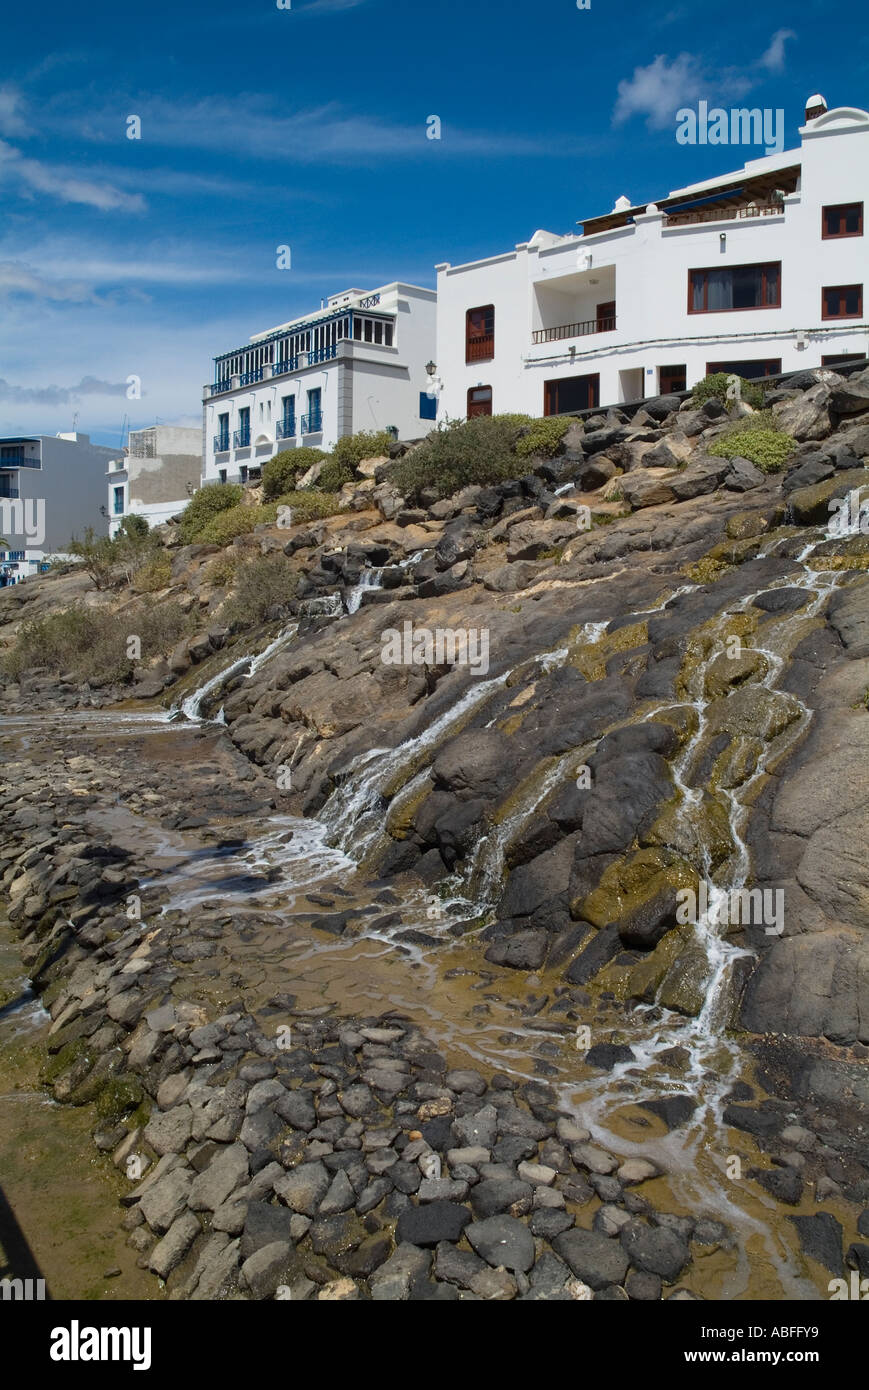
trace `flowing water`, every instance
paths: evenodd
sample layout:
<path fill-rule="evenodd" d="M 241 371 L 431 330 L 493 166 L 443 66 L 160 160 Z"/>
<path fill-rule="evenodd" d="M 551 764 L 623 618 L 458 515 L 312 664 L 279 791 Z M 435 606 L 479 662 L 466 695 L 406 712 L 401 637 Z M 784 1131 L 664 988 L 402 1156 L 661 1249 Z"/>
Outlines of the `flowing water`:
<path fill-rule="evenodd" d="M 351 762 L 316 819 L 277 815 L 225 846 L 192 848 L 187 838 L 110 807 L 92 811 L 94 834 L 102 824 L 117 843 L 148 850 L 154 876 L 142 887 L 160 889 L 164 912 L 227 913 L 246 927 L 236 946 L 238 977 L 262 1001 L 281 988 L 292 990 L 299 1010 L 378 1014 L 394 1009 L 414 1016 L 455 1064 L 547 1077 L 597 1140 L 619 1155 L 643 1154 L 659 1162 L 667 1174 L 645 1188 L 657 1206 L 724 1219 L 740 1234 L 741 1250 L 712 1256 L 688 1283 L 708 1297 L 817 1298 L 775 1203 L 762 1191 L 726 1181 L 725 1098 L 736 1080 L 752 1074 L 735 1034 L 729 1031 L 734 969 L 750 953 L 731 942 L 718 912 L 729 893 L 751 884 L 751 862 L 744 834 L 754 794 L 766 772 L 769 750 L 742 785 L 723 789 L 733 847 L 723 864 L 713 864 L 702 846 L 698 868 L 709 883 L 709 907 L 693 928 L 706 962 L 703 1006 L 692 1016 L 645 1004 L 614 1020 L 634 1056 L 604 1074 L 586 1065 L 578 1031 L 553 1011 L 542 1016 L 529 1003 L 529 989 L 554 986 L 534 977 L 488 969 L 475 935 L 498 899 L 509 847 L 528 822 L 593 753 L 596 741 L 553 759 L 515 791 L 508 807 L 439 895 L 398 886 L 389 908 L 359 867 L 384 840 L 386 817 L 424 790 L 437 749 L 481 714 L 507 684 L 511 672 L 471 684 L 421 732 L 393 748 L 372 748 Z M 750 594 L 720 616 L 683 701 L 639 711 L 645 718 L 690 711 L 694 727 L 672 769 L 682 825 L 686 830 L 699 820 L 705 792 L 697 769 L 708 731 L 707 674 L 735 615 L 745 614 L 757 594 Z M 767 666 L 757 683 L 773 693 L 789 653 L 818 616 L 841 575 L 811 566 L 817 538 L 797 557 L 798 573 L 758 589 L 799 586 L 807 593 L 805 608 L 768 619 L 758 651 Z M 65 729 L 109 745 L 119 734 L 177 739 L 178 758 L 200 756 L 177 709 L 167 713 L 85 712 L 65 715 Z M 249 678 L 296 635 L 290 624 L 258 656 L 235 658 L 183 701 L 179 711 L 196 725 L 204 706 L 242 669 Z M 662 1096 L 683 1096 L 694 1106 L 689 1123 L 669 1133 L 642 1106 Z M 606 622 L 581 628 L 571 644 L 535 658 L 543 675 L 603 638 Z M 318 914 L 353 907 L 350 932 L 336 937 L 316 930 Z M 801 735 L 812 715 L 804 704 L 772 751 L 779 758 Z M 21 1027 L 46 1024 L 22 980 Z M 3 728 L 26 749 L 32 720 L 3 720 Z M 689 583 L 664 601 L 692 590 Z"/>

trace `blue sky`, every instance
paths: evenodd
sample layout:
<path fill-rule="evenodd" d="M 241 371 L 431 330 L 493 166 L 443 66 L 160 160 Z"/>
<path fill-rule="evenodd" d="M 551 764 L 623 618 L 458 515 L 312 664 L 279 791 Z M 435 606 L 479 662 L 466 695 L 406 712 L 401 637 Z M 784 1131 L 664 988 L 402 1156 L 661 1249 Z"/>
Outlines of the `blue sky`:
<path fill-rule="evenodd" d="M 396 279 L 434 286 L 436 262 L 469 260 L 510 248 L 539 228 L 569 232 L 578 218 L 610 210 L 619 194 L 640 201 L 738 166 L 764 149 L 678 145 L 674 111 L 700 101 L 785 109 L 786 148 L 797 144 L 805 98 L 819 90 L 831 105 L 869 106 L 869 33 L 863 4 L 808 0 L 741 7 L 595 0 L 583 11 L 574 0 L 443 0 L 427 6 L 400 0 L 295 0 L 285 11 L 273 0 L 120 3 L 41 0 L 35 25 L 33 6 L 6 6 L 0 103 L 0 434 L 69 430 L 73 420 L 97 442 L 119 446 L 125 414 L 132 429 L 159 421 L 198 424 L 212 357 L 350 287 L 368 288 Z M 292 269 L 276 269 L 276 247 L 292 248 Z M 426 139 L 426 120 L 436 114 L 442 123 L 441 140 Z M 126 378 L 141 377 L 142 398 L 127 400 Z M 129 115 L 141 117 L 141 140 L 126 138 Z"/>

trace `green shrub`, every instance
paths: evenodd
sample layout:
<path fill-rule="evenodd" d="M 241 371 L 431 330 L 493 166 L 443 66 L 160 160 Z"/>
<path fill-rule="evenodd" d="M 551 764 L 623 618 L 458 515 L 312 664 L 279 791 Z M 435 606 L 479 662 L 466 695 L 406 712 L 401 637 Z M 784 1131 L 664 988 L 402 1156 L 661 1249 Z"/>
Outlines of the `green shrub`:
<path fill-rule="evenodd" d="M 304 446 L 297 448 L 283 451 L 267 461 L 262 470 L 263 492 L 263 500 L 274 500 L 295 487 L 296 480 L 306 472 L 314 463 L 329 457 L 324 451 L 310 446 Z"/>
<path fill-rule="evenodd" d="M 289 507 L 292 513 L 292 525 L 308 522 L 340 513 L 344 507 L 339 495 L 315 489 L 304 489 L 288 493 L 280 498 L 275 507 L 275 513 L 279 507 Z"/>
<path fill-rule="evenodd" d="M 220 545 L 228 545 L 238 536 L 252 532 L 256 525 L 266 519 L 261 513 L 266 509 L 256 506 L 245 506 L 239 504 L 217 513 L 197 532 L 195 539 L 204 543 Z"/>
<path fill-rule="evenodd" d="M 152 593 L 169 587 L 171 580 L 171 561 L 169 555 L 163 552 L 147 562 L 133 572 L 131 581 L 134 588 L 140 592 Z"/>
<path fill-rule="evenodd" d="M 144 517 L 135 514 L 131 514 L 124 517 L 119 528 L 118 535 L 123 534 L 133 538 L 143 538 L 149 534 L 149 525 L 147 521 Z"/>
<path fill-rule="evenodd" d="M 795 441 L 788 435 L 765 426 L 752 426 L 745 428 L 746 420 L 741 422 L 715 440 L 707 449 L 710 455 L 728 458 L 740 457 L 750 460 L 764 473 L 773 473 L 780 470 L 795 448 Z"/>
<path fill-rule="evenodd" d="M 202 539 L 201 533 L 214 518 L 221 513 L 238 506 L 244 493 L 240 485 L 223 483 L 209 483 L 199 488 L 181 514 L 179 525 L 179 536 L 183 543 L 191 543 Z"/>
<path fill-rule="evenodd" d="M 389 448 L 393 440 L 391 435 L 385 431 L 363 431 L 338 439 L 332 453 L 332 458 L 351 471 L 351 476 L 360 462 L 366 459 L 388 456 Z"/>
<path fill-rule="evenodd" d="M 433 488 L 443 499 L 472 484 L 488 485 L 518 476 L 522 469 L 513 450 L 522 425 L 516 422 L 516 417 L 483 416 L 461 421 L 445 422 L 432 431 L 419 446 L 391 465 L 388 478 L 407 499 L 416 499 L 424 489 Z"/>
<path fill-rule="evenodd" d="M 316 480 L 316 490 L 332 493 L 338 492 L 344 484 L 354 481 L 355 475 L 355 470 L 353 465 L 334 456 L 325 462 Z"/>
<path fill-rule="evenodd" d="M 238 559 L 231 553 L 227 552 L 208 562 L 203 571 L 202 578 L 204 583 L 220 588 L 227 588 L 233 583 L 238 565 Z"/>
<path fill-rule="evenodd" d="M 726 405 L 729 403 L 726 396 L 730 373 L 718 372 L 706 376 L 692 387 L 692 396 L 694 405 L 699 406 L 709 399 L 714 397 Z M 739 377 L 741 388 L 741 397 L 744 402 L 756 408 L 762 407 L 764 394 L 762 386 Z"/>
<path fill-rule="evenodd" d="M 529 429 L 518 438 L 515 447 L 516 453 L 521 457 L 537 456 L 547 458 L 553 457 L 561 451 L 563 437 L 573 422 L 567 418 L 549 417 L 533 421 Z"/>
<path fill-rule="evenodd" d="M 89 526 L 85 529 L 81 538 L 73 536 L 68 547 L 71 554 L 80 557 L 84 568 L 97 589 L 105 589 L 111 584 L 112 570 L 116 558 L 115 543 L 106 536 L 97 536 L 93 528 Z"/>
<path fill-rule="evenodd" d="M 277 607 L 285 608 L 295 594 L 299 577 L 298 572 L 282 552 L 273 552 L 247 560 L 237 568 L 234 590 L 222 609 L 222 619 L 235 630 L 256 626 L 264 621 L 270 609 Z"/>
<path fill-rule="evenodd" d="M 176 601 L 161 604 L 145 603 L 127 607 L 120 614 L 78 606 L 20 625 L 12 646 L 3 654 L 3 669 L 15 680 L 26 670 L 41 666 L 56 675 L 72 675 L 74 679 L 99 685 L 129 681 L 135 669 L 158 657 L 168 655 L 182 635 L 192 630 L 195 620 L 184 613 Z M 129 640 L 134 635 L 141 640 L 141 657 L 133 661 L 127 654 Z"/>

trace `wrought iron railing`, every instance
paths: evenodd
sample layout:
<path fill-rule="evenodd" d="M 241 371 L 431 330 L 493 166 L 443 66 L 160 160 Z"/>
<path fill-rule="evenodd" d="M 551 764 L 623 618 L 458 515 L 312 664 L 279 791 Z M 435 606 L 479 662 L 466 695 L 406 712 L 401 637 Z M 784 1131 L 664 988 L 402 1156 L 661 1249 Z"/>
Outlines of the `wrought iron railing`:
<path fill-rule="evenodd" d="M 276 438 L 280 439 L 293 438 L 296 434 L 296 421 L 294 415 L 278 422 L 276 428 Z"/>
<path fill-rule="evenodd" d="M 273 369 L 273 376 L 281 375 L 296 370 L 298 365 L 298 356 L 294 356 L 280 361 L 274 364 Z"/>
<path fill-rule="evenodd" d="M 231 377 L 223 380 L 215 382 L 211 385 L 211 394 L 216 395 L 228 392 L 233 389 L 232 386 Z"/>
<path fill-rule="evenodd" d="M 215 435 L 213 441 L 214 453 L 224 452 L 228 452 L 230 447 L 229 439 L 228 435 Z"/>
<path fill-rule="evenodd" d="M 320 432 L 322 429 L 322 410 L 318 411 L 313 411 L 308 414 L 301 417 L 301 434 L 304 435 Z"/>
<path fill-rule="evenodd" d="M 240 375 L 240 386 L 246 386 L 261 381 L 263 378 L 264 368 L 260 367 L 244 373 Z"/>
<path fill-rule="evenodd" d="M 606 316 L 590 320 L 557 326 L 545 329 L 537 330 L 532 333 L 532 340 L 534 344 L 539 344 L 582 336 L 599 332 L 605 332 L 614 330 L 616 326 L 616 316 Z"/>
<path fill-rule="evenodd" d="M 242 448 L 250 446 L 251 436 L 249 426 L 235 430 L 233 436 L 233 443 L 235 448 Z"/>

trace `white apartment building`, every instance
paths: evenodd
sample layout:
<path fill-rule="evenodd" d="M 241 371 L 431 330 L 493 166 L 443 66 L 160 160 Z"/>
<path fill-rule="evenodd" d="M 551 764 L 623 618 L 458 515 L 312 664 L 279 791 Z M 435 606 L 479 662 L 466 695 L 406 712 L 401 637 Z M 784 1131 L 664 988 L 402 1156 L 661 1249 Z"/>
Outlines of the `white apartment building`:
<path fill-rule="evenodd" d="M 51 558 L 68 555 L 69 541 L 90 526 L 98 534 L 106 535 L 103 505 L 106 466 L 114 451 L 109 447 L 92 444 L 88 434 L 73 432 L 55 435 L 9 436 L 0 438 L 0 536 L 5 544 L 0 544 L 0 584 L 14 583 L 45 570 Z"/>
<path fill-rule="evenodd" d="M 142 516 L 151 527 L 160 526 L 182 510 L 201 481 L 202 465 L 202 436 L 200 428 L 169 425 L 156 425 L 130 432 L 128 444 L 123 455 L 109 460 L 106 475 L 108 494 L 107 508 L 110 537 L 115 536 L 124 518 L 129 515 Z"/>
<path fill-rule="evenodd" d="M 753 378 L 865 356 L 869 340 L 862 293 L 869 271 L 863 211 L 869 199 L 869 112 L 849 107 L 828 110 L 822 96 L 809 98 L 799 149 L 759 157 L 732 173 L 680 188 L 654 203 L 635 205 L 621 196 L 610 213 L 582 220 L 580 234 L 563 236 L 541 231 L 513 250 L 466 265 L 438 265 L 438 419 L 517 411 L 536 417 L 641 399 L 689 387 L 709 371 L 728 370 Z"/>
<path fill-rule="evenodd" d="M 316 311 L 254 336 L 247 345 L 215 357 L 214 381 L 204 387 L 204 481 L 250 482 L 259 478 L 263 464 L 278 452 L 305 444 L 330 450 L 339 438 L 363 430 L 395 429 L 398 438 L 417 438 L 433 427 L 436 402 L 427 395 L 428 369 L 435 347 L 436 292 L 396 281 L 373 291 L 351 290 L 331 297 Z"/>

